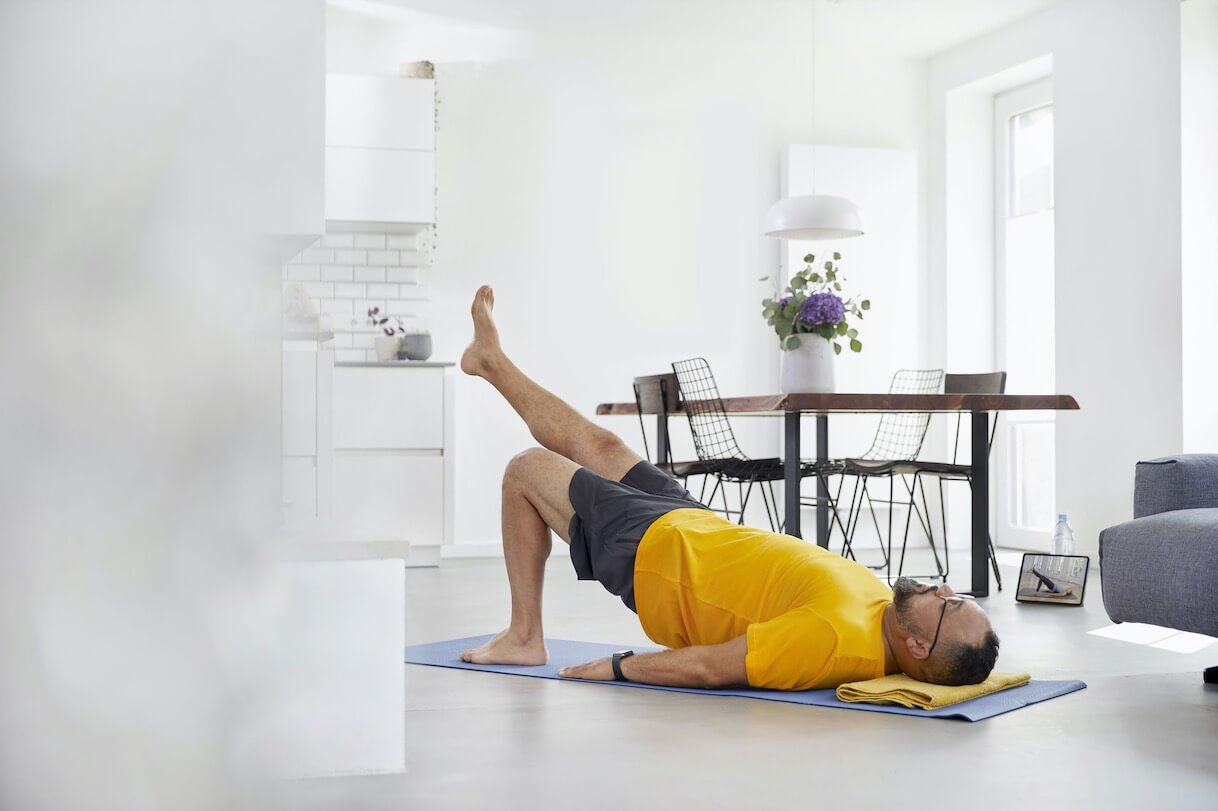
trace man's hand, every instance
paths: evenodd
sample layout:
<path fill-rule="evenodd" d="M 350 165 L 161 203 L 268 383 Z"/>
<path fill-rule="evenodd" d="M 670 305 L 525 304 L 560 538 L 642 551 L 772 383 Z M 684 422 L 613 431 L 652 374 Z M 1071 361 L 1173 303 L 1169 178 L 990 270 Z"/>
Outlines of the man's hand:
<path fill-rule="evenodd" d="M 613 681 L 614 677 L 611 658 L 604 658 L 580 665 L 567 667 L 560 669 L 558 675 L 565 678 L 571 678 L 591 680 L 602 680 Z"/>
<path fill-rule="evenodd" d="M 622 659 L 620 666 L 627 680 L 647 684 L 708 689 L 747 684 L 746 660 L 747 652 L 746 636 L 741 636 L 720 645 L 698 645 L 652 653 L 641 653 Z M 605 658 L 584 664 L 560 669 L 559 676 L 578 679 L 612 681 L 614 677 L 611 658 Z"/>

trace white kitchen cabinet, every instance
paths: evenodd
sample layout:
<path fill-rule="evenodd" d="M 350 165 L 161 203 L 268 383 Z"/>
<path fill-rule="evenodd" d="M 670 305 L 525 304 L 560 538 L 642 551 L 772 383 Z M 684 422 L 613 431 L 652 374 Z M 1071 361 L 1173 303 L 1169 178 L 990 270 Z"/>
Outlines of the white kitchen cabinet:
<path fill-rule="evenodd" d="M 434 161 L 435 109 L 433 80 L 397 78 L 380 76 L 328 74 L 327 79 L 326 125 L 326 219 L 330 230 L 342 230 L 360 223 L 423 225 L 434 221 L 435 172 Z"/>
<path fill-rule="evenodd" d="M 453 389 L 452 364 L 424 363 L 338 363 L 333 371 L 331 516 L 343 540 L 366 542 L 406 541 L 412 550 L 406 565 L 439 564 L 441 544 L 451 543 L 453 528 Z"/>
<path fill-rule="evenodd" d="M 433 151 L 435 130 L 434 106 L 435 94 L 434 79 L 406 79 L 384 76 L 329 74 L 326 78 L 326 103 L 325 142 L 328 146 Z"/>
<path fill-rule="evenodd" d="M 434 153 L 397 150 L 380 150 L 348 147 L 326 146 L 326 220 L 332 222 L 410 223 L 431 223 L 434 219 Z"/>

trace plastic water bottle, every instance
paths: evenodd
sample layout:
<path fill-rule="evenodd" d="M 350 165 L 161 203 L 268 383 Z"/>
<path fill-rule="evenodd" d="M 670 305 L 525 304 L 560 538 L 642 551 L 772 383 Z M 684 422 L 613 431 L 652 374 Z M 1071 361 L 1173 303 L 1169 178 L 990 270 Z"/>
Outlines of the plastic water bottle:
<path fill-rule="evenodd" d="M 1053 554 L 1058 555 L 1072 555 L 1074 548 L 1074 539 L 1072 529 L 1067 520 L 1067 513 L 1058 514 L 1058 519 L 1052 535 L 1053 547 Z"/>

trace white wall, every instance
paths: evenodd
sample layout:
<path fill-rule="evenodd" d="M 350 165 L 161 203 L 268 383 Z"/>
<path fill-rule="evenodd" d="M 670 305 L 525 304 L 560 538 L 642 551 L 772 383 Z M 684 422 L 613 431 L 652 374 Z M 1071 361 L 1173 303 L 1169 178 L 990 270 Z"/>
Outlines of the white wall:
<path fill-rule="evenodd" d="M 1218 101 L 1218 0 L 1189 0 L 1181 5 L 1182 197 L 1182 245 L 1184 420 L 1183 449 L 1188 452 L 1218 452 L 1218 360 L 1218 320 L 1213 317 L 1214 302 L 1218 300 L 1218 274 L 1215 259 L 1218 254 Z"/>
<path fill-rule="evenodd" d="M 951 90 L 1051 53 L 1055 93 L 1057 390 L 1075 395 L 1083 411 L 1062 413 L 1057 418 L 1057 503 L 1070 513 L 1081 551 L 1095 554 L 1099 529 L 1132 515 L 1133 468 L 1137 460 L 1181 450 L 1182 434 L 1180 215 L 1180 65 L 1179 4 L 1173 0 L 1129 0 L 1119 3 L 1073 0 L 939 55 L 930 61 L 930 285 L 935 294 L 928 314 L 931 357 L 947 357 L 952 338 L 945 329 L 951 297 L 946 268 L 946 100 Z"/>
<path fill-rule="evenodd" d="M 759 234 L 765 209 L 778 197 L 781 149 L 786 143 L 811 142 L 920 149 L 924 139 L 925 64 L 852 48 L 821 26 L 816 126 L 812 126 L 808 4 L 782 1 L 763 5 L 702 4 L 696 27 L 667 16 L 632 30 L 477 33 L 455 45 L 454 27 L 444 28 L 443 46 L 457 61 L 435 57 L 439 116 L 437 144 L 437 218 L 433 289 L 435 359 L 456 359 L 469 337 L 468 302 L 478 283 L 495 285 L 502 338 L 523 369 L 590 415 L 598 402 L 630 400 L 632 376 L 664 371 L 673 359 L 701 355 L 709 358 L 725 395 L 771 391 L 777 388 L 778 349 L 759 313 L 766 287 L 757 280 L 777 268 L 778 245 Z M 457 541 L 499 544 L 498 499 L 501 470 L 513 453 L 534 444 L 519 421 L 483 381 L 461 378 L 457 390 Z M 360 25 L 330 26 L 331 69 L 392 73 L 397 61 L 430 58 L 416 25 L 400 24 L 395 47 L 360 49 Z M 770 420 L 738 420 L 738 434 L 746 451 L 760 455 L 777 452 L 778 427 Z M 637 421 L 623 417 L 602 420 L 641 449 Z M 890 373 L 883 346 L 871 343 L 864 355 Z M 679 453 L 692 454 L 687 428 L 675 424 Z M 866 288 L 878 310 L 891 305 L 883 291 Z"/>

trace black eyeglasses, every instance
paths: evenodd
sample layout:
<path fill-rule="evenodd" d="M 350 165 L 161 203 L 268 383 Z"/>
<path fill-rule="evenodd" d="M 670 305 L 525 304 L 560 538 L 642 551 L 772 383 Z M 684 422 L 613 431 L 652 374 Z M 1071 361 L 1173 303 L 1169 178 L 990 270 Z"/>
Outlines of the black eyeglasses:
<path fill-rule="evenodd" d="M 962 603 L 967 600 L 970 601 L 976 599 L 970 595 L 956 595 L 946 596 L 937 594 L 940 585 L 926 585 L 926 588 L 919 590 L 919 593 L 925 593 L 929 591 L 936 592 L 936 596 L 943 602 L 939 619 L 934 637 L 927 655 L 928 659 L 933 652 L 937 644 L 947 607 L 949 603 Z"/>

